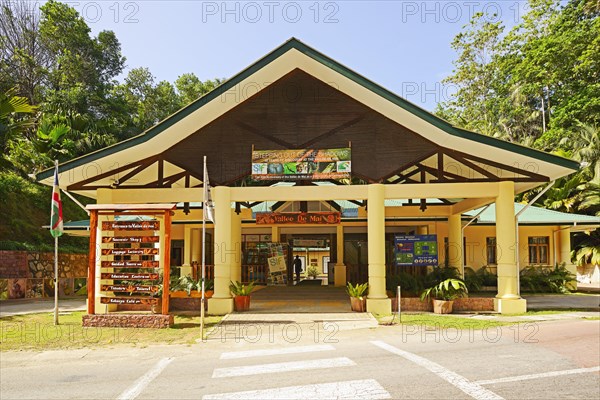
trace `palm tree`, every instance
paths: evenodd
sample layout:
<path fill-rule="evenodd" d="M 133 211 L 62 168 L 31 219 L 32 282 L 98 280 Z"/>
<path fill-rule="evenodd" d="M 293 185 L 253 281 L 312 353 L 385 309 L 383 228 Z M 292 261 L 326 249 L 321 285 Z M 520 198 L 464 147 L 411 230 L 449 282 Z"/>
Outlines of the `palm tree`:
<path fill-rule="evenodd" d="M 597 185 L 600 184 L 600 128 L 594 125 L 579 123 L 577 134 L 566 137 L 561 140 L 561 145 L 567 145 L 573 149 L 573 159 L 587 164 L 583 170 L 591 175 L 591 182 Z"/>
<path fill-rule="evenodd" d="M 29 104 L 28 99 L 24 97 L 16 96 L 14 88 L 4 93 L 0 93 L 0 148 L 2 151 L 0 158 L 0 169 L 11 165 L 6 158 L 8 148 L 11 141 L 21 136 L 25 131 L 33 126 L 34 122 L 30 115 L 35 112 L 36 107 Z"/>

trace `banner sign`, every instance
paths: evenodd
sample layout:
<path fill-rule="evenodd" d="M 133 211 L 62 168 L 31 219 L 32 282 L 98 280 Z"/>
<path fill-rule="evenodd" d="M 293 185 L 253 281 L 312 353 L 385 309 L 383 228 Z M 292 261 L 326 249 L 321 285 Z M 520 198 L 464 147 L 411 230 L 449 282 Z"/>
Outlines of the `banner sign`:
<path fill-rule="evenodd" d="M 101 297 L 101 304 L 126 304 L 135 305 L 139 304 L 148 305 L 154 305 L 158 304 L 158 298 L 150 298 L 152 297 L 144 298 L 130 298 L 124 297 L 126 298 L 118 297 Z"/>
<path fill-rule="evenodd" d="M 159 280 L 159 273 L 101 273 L 101 279 L 105 279 L 118 280 L 122 279 L 133 280 Z"/>
<path fill-rule="evenodd" d="M 287 284 L 287 274 L 286 253 L 283 246 L 279 243 L 268 243 L 268 258 L 269 276 L 268 283 L 272 285 L 283 285 Z"/>
<path fill-rule="evenodd" d="M 160 238 L 159 236 L 135 236 L 113 237 L 108 237 L 104 236 L 106 237 L 102 237 L 102 243 L 158 243 Z"/>
<path fill-rule="evenodd" d="M 293 239 L 293 246 L 296 247 L 311 247 L 315 248 L 322 247 L 322 248 L 326 247 L 326 241 L 321 239 Z"/>
<path fill-rule="evenodd" d="M 102 230 L 107 231 L 117 231 L 140 230 L 156 230 L 160 229 L 160 221 L 140 221 L 136 222 L 116 221 L 106 221 L 102 223 Z"/>
<path fill-rule="evenodd" d="M 101 285 L 101 291 L 113 292 L 146 293 L 156 293 L 160 287 L 152 285 L 131 285 Z"/>
<path fill-rule="evenodd" d="M 298 213 L 288 213 L 266 212 L 256 212 L 256 223 L 259 224 L 339 224 L 341 221 L 341 212 L 320 212 Z"/>
<path fill-rule="evenodd" d="M 349 179 L 351 172 L 351 148 L 340 148 L 338 149 L 308 149 L 286 150 L 253 150 L 252 155 L 252 177 L 256 180 L 316 180 L 339 179 Z"/>
<path fill-rule="evenodd" d="M 437 235 L 397 235 L 394 239 L 394 245 L 396 265 L 403 266 L 418 266 L 437 265 L 438 263 Z"/>
<path fill-rule="evenodd" d="M 101 261 L 101 268 L 159 268 L 159 261 Z"/>
<path fill-rule="evenodd" d="M 159 248 L 140 248 L 138 249 L 102 249 L 102 255 L 159 255 Z"/>

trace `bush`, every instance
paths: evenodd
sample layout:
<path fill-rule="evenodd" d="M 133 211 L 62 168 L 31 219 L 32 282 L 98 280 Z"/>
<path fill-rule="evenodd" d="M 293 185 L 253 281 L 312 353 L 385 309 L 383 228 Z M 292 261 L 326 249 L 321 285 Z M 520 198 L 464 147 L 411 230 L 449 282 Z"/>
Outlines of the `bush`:
<path fill-rule="evenodd" d="M 483 285 L 483 277 L 475 272 L 471 267 L 465 267 L 464 272 L 464 281 L 469 292 L 475 292 L 480 290 Z"/>
<path fill-rule="evenodd" d="M 522 290 L 537 293 L 541 292 L 560 293 L 571 293 L 568 287 L 568 283 L 575 280 L 575 276 L 565 268 L 565 263 L 550 269 L 539 266 L 528 266 L 520 272 L 520 282 Z"/>
<path fill-rule="evenodd" d="M 487 266 L 482 266 L 478 271 L 477 269 L 476 273 L 481 280 L 482 287 L 483 286 L 497 286 L 497 275 L 491 272 Z"/>
<path fill-rule="evenodd" d="M 426 275 L 424 283 L 424 287 L 431 287 L 436 285 L 448 279 L 460 279 L 460 275 L 458 270 L 453 267 L 436 267 L 427 275 Z"/>
<path fill-rule="evenodd" d="M 400 272 L 399 274 L 386 277 L 386 290 L 391 292 L 396 293 L 397 287 L 400 285 L 402 292 L 416 295 L 421 292 L 424 288 L 424 277 L 420 276 L 414 276 L 408 273 L 404 272 Z"/>

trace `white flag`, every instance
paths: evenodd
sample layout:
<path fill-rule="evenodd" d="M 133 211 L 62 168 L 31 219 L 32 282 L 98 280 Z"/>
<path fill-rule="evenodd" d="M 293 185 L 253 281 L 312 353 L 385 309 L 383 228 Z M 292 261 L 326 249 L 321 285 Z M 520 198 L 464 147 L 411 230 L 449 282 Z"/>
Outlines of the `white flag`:
<path fill-rule="evenodd" d="M 203 209 L 205 213 L 206 219 L 210 220 L 213 224 L 215 223 L 214 212 L 214 204 L 212 200 L 211 191 L 208 175 L 208 172 L 206 166 L 206 156 L 204 159 L 204 181 L 203 185 L 204 189 L 204 200 Z"/>

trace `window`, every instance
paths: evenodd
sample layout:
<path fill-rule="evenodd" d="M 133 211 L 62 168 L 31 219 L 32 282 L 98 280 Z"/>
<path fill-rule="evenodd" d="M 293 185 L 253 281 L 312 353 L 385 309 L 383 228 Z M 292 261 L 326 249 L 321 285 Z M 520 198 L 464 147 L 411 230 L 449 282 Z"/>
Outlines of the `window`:
<path fill-rule="evenodd" d="M 496 237 L 487 237 L 486 240 L 486 255 L 487 263 L 488 265 L 493 264 L 497 264 L 496 241 Z"/>
<path fill-rule="evenodd" d="M 548 235 L 543 237 L 528 237 L 529 261 L 530 264 L 540 264 L 545 265 L 549 264 L 548 253 L 549 255 L 549 239 Z"/>

